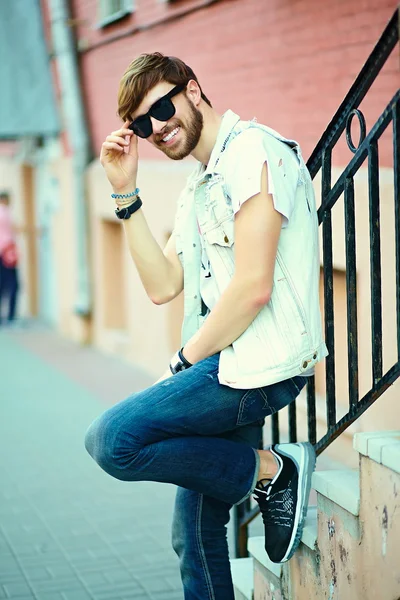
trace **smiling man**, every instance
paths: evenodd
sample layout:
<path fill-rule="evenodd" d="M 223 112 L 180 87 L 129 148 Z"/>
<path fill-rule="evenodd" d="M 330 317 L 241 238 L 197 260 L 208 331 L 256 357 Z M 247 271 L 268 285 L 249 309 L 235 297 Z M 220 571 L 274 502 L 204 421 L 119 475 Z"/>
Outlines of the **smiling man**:
<path fill-rule="evenodd" d="M 183 290 L 185 305 L 181 348 L 175 353 L 165 374 L 151 387 L 120 402 L 96 419 L 86 434 L 86 448 L 101 467 L 112 476 L 125 481 L 150 480 L 178 485 L 173 527 L 173 546 L 180 559 L 185 600 L 234 600 L 226 536 L 230 508 L 254 495 L 260 507 L 265 529 L 265 550 L 273 563 L 290 560 L 300 541 L 315 461 L 314 448 L 307 442 L 272 445 L 269 449 L 259 450 L 264 419 L 294 401 L 314 371 L 314 365 L 328 354 L 322 335 L 319 305 L 319 274 L 318 221 L 312 184 L 297 143 L 256 122 L 243 122 L 231 109 L 219 116 L 203 92 L 193 71 L 179 59 L 158 53 L 141 55 L 130 64 L 119 86 L 119 113 L 124 125 L 105 139 L 100 158 L 113 190 L 117 217 L 123 220 L 130 252 L 149 298 L 158 305 L 171 301 Z M 155 242 L 141 209 L 142 203 L 136 184 L 138 168 L 138 137 L 144 138 L 175 161 L 192 155 L 198 162 L 179 199 L 174 230 L 164 250 Z"/>

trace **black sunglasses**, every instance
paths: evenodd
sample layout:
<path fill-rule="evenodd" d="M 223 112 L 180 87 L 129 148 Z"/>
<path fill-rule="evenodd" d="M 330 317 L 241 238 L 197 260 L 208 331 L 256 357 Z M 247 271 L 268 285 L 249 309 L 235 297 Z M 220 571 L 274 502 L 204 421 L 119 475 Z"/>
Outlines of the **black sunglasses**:
<path fill-rule="evenodd" d="M 160 121 L 166 122 L 175 114 L 176 110 L 171 98 L 173 97 L 185 89 L 187 84 L 180 84 L 176 86 L 169 92 L 154 103 L 146 114 L 140 116 L 131 123 L 128 128 L 132 130 L 136 135 L 142 138 L 147 138 L 153 133 L 150 116 L 151 116 Z"/>

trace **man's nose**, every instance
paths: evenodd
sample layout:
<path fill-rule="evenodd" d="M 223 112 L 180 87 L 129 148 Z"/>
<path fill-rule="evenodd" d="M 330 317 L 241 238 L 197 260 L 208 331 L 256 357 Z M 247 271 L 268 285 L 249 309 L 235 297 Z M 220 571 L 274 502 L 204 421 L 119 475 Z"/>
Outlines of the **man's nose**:
<path fill-rule="evenodd" d="M 156 135 L 160 134 L 165 127 L 166 125 L 166 121 L 160 121 L 153 117 L 150 117 L 150 118 L 152 125 L 153 134 L 157 134 Z"/>

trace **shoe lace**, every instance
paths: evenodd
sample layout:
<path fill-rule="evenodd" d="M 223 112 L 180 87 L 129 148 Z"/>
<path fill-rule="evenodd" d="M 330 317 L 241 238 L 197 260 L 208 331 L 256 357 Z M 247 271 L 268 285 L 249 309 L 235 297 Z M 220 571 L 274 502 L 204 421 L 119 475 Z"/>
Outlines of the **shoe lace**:
<path fill-rule="evenodd" d="M 268 526 L 280 525 L 289 527 L 295 511 L 295 504 L 290 489 L 273 491 L 275 487 L 270 482 L 263 490 L 259 489 L 255 489 L 253 498 L 257 501 L 260 506 L 260 510 L 264 524 Z"/>

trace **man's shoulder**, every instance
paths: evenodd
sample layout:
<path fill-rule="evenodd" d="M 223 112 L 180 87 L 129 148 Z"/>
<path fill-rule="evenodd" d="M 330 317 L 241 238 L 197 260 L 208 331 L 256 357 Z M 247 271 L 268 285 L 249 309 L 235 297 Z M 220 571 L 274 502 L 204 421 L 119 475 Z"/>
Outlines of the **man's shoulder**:
<path fill-rule="evenodd" d="M 256 153 L 271 150 L 278 147 L 285 142 L 284 138 L 266 126 L 250 121 L 241 121 L 232 138 L 231 142 L 228 146 L 227 151 L 227 155 L 231 159 L 237 155 L 243 155 L 250 156 Z"/>

